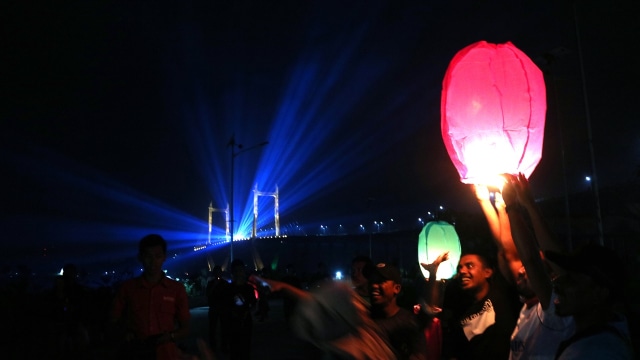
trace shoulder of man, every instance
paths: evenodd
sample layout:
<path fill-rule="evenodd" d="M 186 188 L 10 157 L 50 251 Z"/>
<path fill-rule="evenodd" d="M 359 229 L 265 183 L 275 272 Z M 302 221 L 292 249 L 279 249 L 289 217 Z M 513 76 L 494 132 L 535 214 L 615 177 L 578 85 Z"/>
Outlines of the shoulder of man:
<path fill-rule="evenodd" d="M 613 326 L 606 326 L 590 333 L 576 336 L 565 341 L 561 346 L 562 350 L 558 350 L 558 359 L 576 359 L 580 358 L 607 359 L 633 359 L 633 350 L 630 341 Z"/>

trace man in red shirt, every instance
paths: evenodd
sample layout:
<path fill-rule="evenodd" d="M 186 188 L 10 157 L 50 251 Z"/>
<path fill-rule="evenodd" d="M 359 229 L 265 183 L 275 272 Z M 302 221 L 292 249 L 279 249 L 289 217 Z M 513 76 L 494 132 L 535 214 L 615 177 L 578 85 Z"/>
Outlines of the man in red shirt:
<path fill-rule="evenodd" d="M 143 274 L 138 277 L 125 281 L 118 290 L 112 307 L 110 319 L 113 324 L 119 324 L 124 327 L 125 349 L 122 355 L 137 359 L 176 359 L 179 353 L 175 341 L 187 336 L 189 329 L 189 322 L 190 316 L 187 295 L 183 284 L 166 277 L 162 269 L 163 264 L 166 258 L 167 243 L 160 235 L 152 234 L 142 238 L 139 244 L 138 260 L 143 264 Z"/>

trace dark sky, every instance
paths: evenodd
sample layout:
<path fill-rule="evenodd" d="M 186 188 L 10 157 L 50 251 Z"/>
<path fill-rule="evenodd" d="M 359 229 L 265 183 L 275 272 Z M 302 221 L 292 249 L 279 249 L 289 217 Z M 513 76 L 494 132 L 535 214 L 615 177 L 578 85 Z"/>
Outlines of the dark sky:
<path fill-rule="evenodd" d="M 236 158 L 237 197 L 247 198 L 255 180 L 269 192 L 278 184 L 281 192 L 280 221 L 315 224 L 362 221 L 363 217 L 395 218 L 409 222 L 440 205 L 460 209 L 476 209 L 469 187 L 461 185 L 440 136 L 440 95 L 442 79 L 451 58 L 462 48 L 481 39 L 495 44 L 510 41 L 536 61 L 558 47 L 567 50 L 552 63 L 540 63 L 547 71 L 548 112 L 543 159 L 531 180 L 538 197 L 558 196 L 562 191 L 562 143 L 568 184 L 572 192 L 585 190 L 584 176 L 592 173 L 587 124 L 589 118 L 600 187 L 635 179 L 640 156 L 637 55 L 640 51 L 637 1 L 625 0 L 576 2 L 556 1 L 262 1 L 117 2 L 100 0 L 36 4 L 11 0 L 2 4 L 2 123 L 0 155 L 2 170 L 0 226 L 7 230 L 3 243 L 29 247 L 54 247 L 66 239 L 73 243 L 78 228 L 107 227 L 174 230 L 162 219 L 152 219 L 157 210 L 138 214 L 135 210 L 151 206 L 204 222 L 209 201 L 220 207 L 228 200 L 230 153 L 226 145 L 231 135 L 246 146 L 268 140 L 266 147 Z M 175 230 L 198 233 L 183 221 Z M 119 238 L 138 238 L 111 230 L 105 232 Z M 582 86 L 586 82 L 588 115 Z M 576 19 L 581 42 L 576 41 Z"/>

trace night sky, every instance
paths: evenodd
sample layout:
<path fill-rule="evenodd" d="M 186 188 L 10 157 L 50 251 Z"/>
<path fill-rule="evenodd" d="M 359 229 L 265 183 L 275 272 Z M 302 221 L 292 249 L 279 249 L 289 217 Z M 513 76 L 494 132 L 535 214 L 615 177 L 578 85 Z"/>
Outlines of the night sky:
<path fill-rule="evenodd" d="M 311 235 L 323 224 L 331 229 L 341 224 L 355 232 L 359 224 L 393 219 L 397 227 L 411 226 L 439 206 L 462 211 L 478 211 L 470 187 L 461 184 L 442 142 L 440 131 L 440 95 L 446 66 L 457 51 L 481 39 L 495 44 L 510 41 L 545 69 L 548 105 L 543 158 L 530 181 L 538 197 L 556 197 L 563 193 L 563 171 L 571 192 L 586 189 L 584 177 L 592 174 L 587 126 L 589 118 L 600 188 L 636 179 L 640 155 L 637 55 L 640 51 L 637 1 L 556 1 L 204 1 L 115 2 L 97 0 L 31 4 L 21 1 L 4 2 L 0 10 L 3 32 L 0 166 L 2 170 L 0 223 L 5 262 L 41 255 L 44 249 L 90 249 L 105 243 L 121 252 L 100 252 L 105 258 L 135 251 L 135 242 L 145 233 L 159 232 L 172 241 L 184 241 L 186 248 L 202 240 L 207 230 L 207 206 L 223 208 L 230 199 L 231 136 L 246 149 L 267 140 L 269 144 L 235 156 L 234 205 L 240 228 L 251 218 L 254 185 L 267 193 L 279 188 L 281 226 L 303 225 Z M 261 226 L 272 226 L 273 203 L 260 197 Z M 587 108 L 582 83 L 586 84 Z M 88 258 L 97 254 L 84 250 Z"/>

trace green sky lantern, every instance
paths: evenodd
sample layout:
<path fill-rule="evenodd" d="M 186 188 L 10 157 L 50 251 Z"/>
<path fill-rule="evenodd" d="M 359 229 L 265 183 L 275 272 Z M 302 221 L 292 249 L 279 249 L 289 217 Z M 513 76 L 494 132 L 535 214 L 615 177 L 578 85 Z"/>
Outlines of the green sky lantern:
<path fill-rule="evenodd" d="M 461 247 L 459 238 L 454 226 L 444 221 L 433 221 L 426 224 L 419 235 L 418 248 L 418 259 L 420 263 L 431 263 L 441 254 L 447 250 L 449 253 L 449 259 L 440 265 L 436 276 L 438 280 L 451 278 L 456 272 L 456 267 L 459 261 L 461 253 Z M 424 277 L 428 279 L 429 272 L 420 267 Z"/>

